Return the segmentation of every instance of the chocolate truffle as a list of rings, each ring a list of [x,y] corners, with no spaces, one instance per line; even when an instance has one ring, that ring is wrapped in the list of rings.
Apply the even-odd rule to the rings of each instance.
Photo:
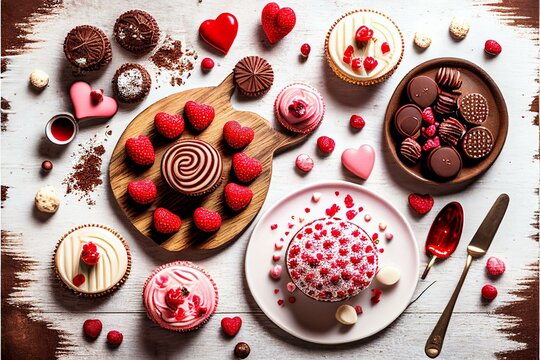
[[[408,96],[411,101],[415,103],[422,108],[430,106],[437,98],[439,90],[437,84],[434,80],[429,77],[425,76],[418,76],[411,79],[407,87]]]
[[[149,93],[152,81],[150,76],[146,69],[137,64],[127,63],[121,66],[116,72],[112,81],[114,94],[119,101],[127,103],[132,103],[142,101]]]
[[[248,344],[244,342],[240,342],[238,343],[237,343],[234,349],[234,354],[237,358],[244,359],[248,357],[250,353],[250,348]]]
[[[463,138],[462,147],[464,154],[468,157],[472,159],[479,159],[483,158],[488,155],[491,151],[493,147],[493,136],[490,130],[484,127],[480,126],[473,128],[466,133]]]
[[[453,147],[444,146],[432,150],[428,158],[428,168],[436,178],[447,180],[452,178],[456,176],[460,171],[462,166],[462,160],[460,155]]]
[[[464,120],[472,124],[477,125],[481,124],[486,121],[489,113],[488,103],[485,97],[478,93],[470,93],[460,98],[459,103],[459,110]]]
[[[110,42],[104,32],[95,26],[87,25],[82,25],[74,28],[68,33],[64,41],[64,53],[69,62],[78,69],[90,71],[97,70],[101,67],[108,64],[112,58],[112,51]]]
[[[160,34],[160,29],[154,17],[145,11],[139,10],[131,10],[122,14],[116,21],[114,28],[114,36],[119,45],[131,52],[139,54],[143,54],[149,52],[157,45]]]
[[[234,69],[234,79],[237,86],[242,94],[249,97],[254,97],[261,96],[268,92],[268,91],[273,84],[274,74],[272,67],[265,59],[257,56],[248,56],[240,60],[236,65]]]
[[[168,149],[163,156],[161,164],[161,171],[164,178],[168,185],[173,189],[185,195],[192,196],[200,196],[214,191],[222,181],[223,167],[222,159],[218,151],[211,145],[201,140],[191,139],[178,141]]]
[[[412,164],[417,163],[421,156],[422,148],[414,139],[410,138],[406,138],[402,143],[400,147],[400,153],[403,158]]]
[[[440,67],[436,75],[435,80],[439,86],[444,87],[451,89],[458,89],[462,86],[461,72],[454,68],[444,67]]]
[[[449,92],[445,91],[441,91],[439,95],[436,103],[433,109],[437,113],[442,115],[456,112],[458,99],[461,95],[458,93]]]
[[[439,134],[440,138],[448,144],[454,146],[456,146],[462,137],[466,130],[464,126],[456,119],[451,117],[441,123],[439,127]]]
[[[406,104],[399,108],[396,113],[394,117],[394,124],[398,133],[405,137],[409,137],[415,139],[419,137],[422,123],[422,113],[421,109],[417,106],[413,104]]]

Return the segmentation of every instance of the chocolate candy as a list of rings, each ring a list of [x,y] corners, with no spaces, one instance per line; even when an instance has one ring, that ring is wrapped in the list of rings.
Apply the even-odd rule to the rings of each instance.
[[[236,65],[234,69],[234,79],[241,93],[246,96],[251,97],[262,96],[269,90],[273,83],[274,77],[274,73],[271,65],[263,58],[256,56],[249,56],[240,60]]]
[[[100,29],[94,26],[88,25],[82,25],[74,28],[68,33],[64,41],[64,52],[66,57],[71,64],[77,68],[88,71],[97,70],[101,67],[108,64],[112,58],[112,50],[110,42],[105,33]]]
[[[149,52],[157,45],[160,35],[160,29],[155,19],[147,12],[140,10],[131,10],[122,14],[116,21],[114,28],[114,36],[119,45],[125,49],[137,54],[141,54]]]
[[[468,122],[476,125],[481,124],[486,121],[489,113],[488,103],[485,97],[478,93],[471,93],[462,97],[459,101],[459,110],[463,118]]]
[[[455,68],[443,67],[438,70],[436,75],[435,80],[439,86],[444,87],[451,89],[458,89],[462,86],[461,72]]]
[[[468,157],[472,159],[479,159],[483,158],[488,155],[491,151],[493,147],[493,136],[490,130],[484,127],[480,126],[479,127],[475,127],[468,131],[463,138],[462,147],[464,154]]]
[[[462,160],[460,155],[455,149],[451,147],[444,146],[432,150],[428,158],[428,167],[435,177],[446,180],[454,177],[460,172],[462,165]]]
[[[460,93],[455,93],[444,91],[442,91],[439,95],[437,102],[433,109],[433,110],[442,115],[456,112],[457,108],[458,108],[457,104]]]
[[[421,109],[417,106],[412,104],[408,104],[399,108],[396,113],[394,117],[394,122],[396,129],[401,135],[405,137],[409,137],[415,139],[419,137],[422,123],[422,114]]]
[[[463,135],[466,131],[465,127],[458,120],[451,117],[441,123],[439,127],[439,134],[440,138],[448,144],[454,146],[456,146]]]
[[[426,76],[417,76],[410,81],[407,87],[408,96],[411,101],[415,103],[422,108],[429,106],[436,100],[439,92],[439,89],[436,82],[432,79]]]
[[[52,170],[53,168],[53,163],[49,160],[46,160],[41,163],[41,168],[44,172],[48,172]]]
[[[148,94],[150,90],[152,82],[151,78],[147,70],[139,64],[127,63],[121,66],[116,72],[112,81],[114,94],[119,101],[126,103],[133,103],[142,101]]]
[[[410,138],[406,138],[402,143],[400,147],[400,153],[403,158],[413,164],[417,163],[421,156],[422,148],[414,139]]]
[[[234,349],[234,354],[237,358],[244,359],[248,357],[250,353],[250,348],[248,344],[244,342],[240,342],[238,343],[237,343]]]

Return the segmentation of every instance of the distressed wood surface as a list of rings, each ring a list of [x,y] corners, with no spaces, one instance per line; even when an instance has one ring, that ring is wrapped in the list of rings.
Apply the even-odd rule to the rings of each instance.
[[[252,112],[238,111],[231,106],[230,99],[234,91],[233,75],[229,74],[217,87],[199,88],[180,92],[167,97],[153,104],[137,115],[122,134],[113,152],[109,167],[109,178],[112,190],[120,207],[127,217],[139,231],[169,251],[179,251],[189,247],[204,250],[210,250],[218,248],[237,238],[251,222],[262,207],[270,185],[274,152],[304,140],[306,136],[288,135],[273,129],[267,120]],[[209,143],[221,154],[223,162],[223,180],[216,190],[209,195],[198,197],[183,196],[170,189],[161,175],[161,158],[174,141],[164,139],[154,129],[154,115],[161,111],[168,113],[183,113],[183,105],[190,100],[213,106],[216,111],[216,117],[210,126],[202,132],[196,134],[186,123],[186,128],[180,139],[198,138]],[[255,137],[252,143],[241,151],[262,162],[262,173],[252,182],[246,185],[253,191],[254,196],[249,206],[240,212],[234,212],[228,209],[223,199],[225,185],[230,182],[238,182],[232,172],[232,157],[235,153],[223,140],[223,127],[226,122],[233,119],[243,126],[250,126],[255,132]],[[156,160],[150,168],[142,170],[134,168],[132,163],[127,162],[124,144],[128,138],[135,137],[140,134],[147,135],[152,139],[156,154]],[[128,183],[140,179],[152,179],[158,187],[158,199],[150,206],[136,206],[129,197],[127,190]],[[168,236],[156,233],[153,227],[153,211],[158,207],[165,207],[182,217],[182,226],[179,232]],[[197,230],[190,215],[200,206],[219,212],[223,221],[221,228],[216,233],[206,234]]]
[[[451,1],[428,7],[424,1],[388,1],[364,5],[387,13],[400,27],[407,42],[403,62],[390,79],[376,87],[360,88],[341,82],[328,67],[323,55],[324,35],[336,17],[359,6],[356,1],[279,2],[294,7],[298,21],[293,33],[275,46],[267,46],[260,28],[261,2],[204,0],[160,1],[95,1],[71,0],[22,21],[29,41],[4,52],[2,79],[2,109],[11,108],[2,117],[2,229],[23,235],[8,248],[3,237],[2,254],[32,265],[2,267],[3,277],[10,273],[25,281],[2,291],[3,317],[11,304],[17,309],[30,304],[20,315],[54,330],[49,346],[61,358],[114,357],[124,359],[232,358],[232,349],[238,340],[250,343],[253,359],[350,358],[424,358],[424,344],[453,290],[466,257],[466,246],[493,201],[503,191],[511,196],[510,208],[488,253],[504,259],[508,271],[498,279],[490,279],[485,272],[485,258],[474,262],[464,285],[449,328],[441,359],[538,358],[538,302],[528,289],[538,281],[538,253],[538,145],[538,3],[510,1]],[[460,201],[466,214],[462,241],[452,257],[435,265],[426,281],[419,281],[417,294],[435,279],[436,283],[387,329],[367,340],[337,347],[317,346],[294,339],[271,323],[254,303],[244,279],[243,259],[253,224],[232,244],[217,251],[203,252],[191,249],[172,254],[139,233],[126,220],[108,186],[98,186],[92,195],[97,204],[91,207],[71,194],[63,196],[59,212],[46,219],[33,210],[33,196],[39,187],[49,183],[64,193],[63,180],[70,171],[76,146],[96,136],[106,147],[102,169],[105,173],[116,142],[135,115],[153,103],[180,90],[218,85],[243,55],[262,55],[272,64],[276,74],[274,87],[260,100],[247,100],[233,95],[232,104],[236,109],[254,112],[273,122],[273,101],[282,87],[293,81],[306,81],[320,90],[326,102],[326,116],[320,128],[303,143],[275,157],[269,191],[261,213],[292,190],[314,181],[341,179],[360,182],[342,168],[339,157],[344,149],[366,143],[375,146],[377,159],[371,178],[362,185],[383,195],[408,217],[422,250],[429,227],[437,212],[449,201]],[[473,183],[448,193],[435,186],[420,184],[402,173],[383,143],[383,113],[397,84],[408,71],[425,60],[444,56],[462,57],[483,67],[500,87],[508,107],[510,125],[506,144],[494,165]],[[87,23],[99,26],[110,35],[117,15],[134,7],[152,12],[164,33],[182,41],[185,46],[197,50],[200,59],[210,55],[218,65],[208,74],[201,73],[197,64],[184,85],[174,87],[163,82],[140,104],[121,107],[117,115],[107,123],[113,134],[107,135],[103,124],[83,128],[76,141],[60,151],[47,145],[43,132],[46,121],[57,112],[70,110],[68,86],[74,80],[61,51],[65,34],[76,25]],[[92,300],[79,299],[59,285],[52,272],[52,254],[57,240],[68,228],[94,221],[114,228],[125,236],[133,252],[133,269],[125,285],[110,297]],[[146,318],[141,300],[142,285],[154,267],[177,259],[189,259],[206,268],[218,284],[221,299],[217,314],[205,327],[192,334],[176,334],[158,328]],[[241,24],[238,36],[227,57],[216,54],[197,37],[198,24],[225,11],[235,14]],[[149,67],[154,78],[158,76],[146,57],[136,58],[113,43],[113,61],[105,70],[83,78],[111,94],[110,79],[123,62],[134,61]],[[103,334],[95,343],[82,338],[81,325],[86,318],[101,318],[106,329],[122,330],[125,341],[119,349],[107,348]],[[435,207],[427,216],[417,217],[408,208],[406,197],[411,191],[435,195]],[[472,30],[464,41],[454,42],[446,29],[453,16],[469,16]],[[244,326],[233,341],[220,334],[219,323],[222,316],[242,315]],[[30,90],[25,79],[33,68],[40,68],[51,75],[50,86],[40,94]],[[22,348],[36,337],[45,336],[42,328],[21,323],[20,337],[10,341]],[[412,44],[414,32],[422,27],[434,38],[430,49],[419,53]],[[316,138],[322,135],[332,136],[337,144],[334,154],[322,158],[316,151]],[[294,170],[294,159],[300,153],[310,154],[315,160],[314,170],[305,176]],[[479,290],[484,283],[495,283],[500,293],[493,303],[482,303]],[[494,59],[483,54],[483,43],[493,37],[503,45],[503,53]],[[368,125],[360,132],[352,132],[347,125],[351,113],[362,114]],[[299,46],[306,41],[313,47],[308,61],[299,60]],[[38,168],[46,157],[56,165],[51,173],[43,176]],[[7,6],[16,6],[14,1],[2,0],[2,14]],[[525,314],[510,305],[523,303]],[[29,358],[19,349],[18,359]],[[428,260],[422,253],[420,268]],[[24,260],[12,254],[24,254]]]

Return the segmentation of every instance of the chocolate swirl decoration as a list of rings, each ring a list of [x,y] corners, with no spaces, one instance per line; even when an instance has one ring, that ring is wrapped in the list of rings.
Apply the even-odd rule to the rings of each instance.
[[[220,155],[216,149],[211,145],[201,140],[190,139],[177,142],[167,150],[162,159],[161,168],[162,174],[169,186],[175,190],[185,195],[192,196],[202,195],[213,191],[221,182],[223,170],[223,163]]]

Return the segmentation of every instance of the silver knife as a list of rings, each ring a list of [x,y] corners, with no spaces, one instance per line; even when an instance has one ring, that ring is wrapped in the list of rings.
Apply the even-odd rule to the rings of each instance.
[[[497,199],[470,242],[467,248],[468,256],[460,279],[445,309],[426,343],[425,350],[426,355],[431,358],[437,357],[441,352],[445,336],[452,313],[460,291],[465,279],[473,259],[485,255],[496,233],[508,207],[510,197],[506,194],[501,194]]]

